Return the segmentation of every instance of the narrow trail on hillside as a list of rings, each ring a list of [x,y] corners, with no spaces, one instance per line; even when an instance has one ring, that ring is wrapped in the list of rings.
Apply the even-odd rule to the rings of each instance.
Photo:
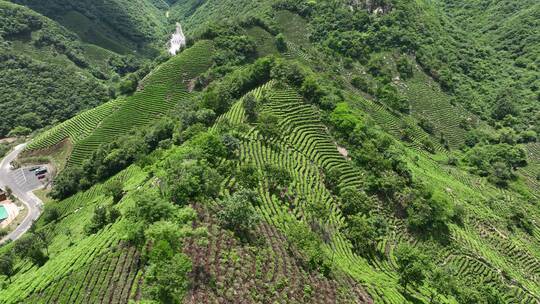
[[[168,44],[168,50],[171,55],[176,55],[179,50],[186,45],[186,38],[183,32],[183,31],[182,27],[180,23],[176,23],[176,29],[175,33],[173,33],[171,38]]]

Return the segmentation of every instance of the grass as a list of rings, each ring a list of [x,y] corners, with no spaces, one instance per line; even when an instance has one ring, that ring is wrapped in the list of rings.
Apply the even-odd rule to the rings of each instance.
[[[45,204],[46,204],[53,201],[48,195],[50,193],[50,189],[44,188],[43,189],[39,189],[32,192]]]

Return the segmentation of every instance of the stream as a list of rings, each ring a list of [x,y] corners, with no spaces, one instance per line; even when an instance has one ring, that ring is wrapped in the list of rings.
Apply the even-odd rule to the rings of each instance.
[[[180,23],[176,23],[176,29],[175,33],[173,33],[170,40],[168,44],[168,50],[171,55],[176,55],[180,49],[186,45],[186,39],[182,29],[182,27]]]

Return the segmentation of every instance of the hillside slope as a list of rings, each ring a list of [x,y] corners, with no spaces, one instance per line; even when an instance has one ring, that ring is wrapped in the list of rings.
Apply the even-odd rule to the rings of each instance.
[[[55,0],[38,1],[32,0],[13,0],[13,2],[26,6],[58,22],[81,37],[84,42],[94,44],[106,49],[121,53],[127,53],[133,51],[147,52],[158,45],[152,46],[151,43],[162,43],[167,33],[165,26],[167,22],[164,9],[165,7],[157,5],[159,1],[140,0],[134,1],[124,1],[120,0],[110,1],[97,1],[79,0],[75,1]]]
[[[540,302],[540,208],[538,129],[535,80],[527,84],[526,77],[538,77],[538,70],[497,48],[512,41],[493,42],[489,15],[498,20],[528,12],[535,4],[526,1],[511,9],[496,1],[467,1],[471,14],[476,9],[490,12],[477,21],[478,31],[459,23],[471,19],[456,1],[243,1],[239,9],[229,0],[156,2],[159,9],[169,6],[170,22],[182,21],[191,41],[185,50],[163,61],[140,82],[137,91],[80,114],[35,137],[28,147],[28,155],[47,155],[59,145],[73,146],[66,166],[56,178],[42,217],[23,239],[0,247],[0,303],[126,303],[131,302],[172,303],[535,303]],[[519,84],[509,93],[493,92],[512,81]],[[523,21],[519,26],[538,27]],[[522,57],[530,58],[528,48]]]
[[[132,2],[104,2],[97,6],[95,2],[51,1],[11,1],[22,5],[13,4],[7,1],[0,1],[0,8],[0,53],[2,64],[0,71],[2,78],[0,104],[5,114],[5,119],[0,122],[0,137],[6,137],[11,130],[13,135],[25,135],[32,131],[64,121],[83,110],[90,109],[123,92],[120,88],[122,79],[132,77],[128,74],[140,71],[144,75],[144,67],[147,62],[166,50],[165,43],[168,30],[164,7],[158,8],[151,2],[146,1]]]
[[[0,89],[2,98],[0,102],[2,107],[4,119],[0,123],[0,136],[4,136],[16,126],[21,126],[35,129],[60,120],[64,120],[75,114],[82,109],[94,107],[108,98],[107,88],[86,69],[89,64],[84,55],[73,34],[46,18],[24,7],[1,1],[0,6],[0,17],[2,21],[0,27],[2,67],[0,71],[2,84]]]

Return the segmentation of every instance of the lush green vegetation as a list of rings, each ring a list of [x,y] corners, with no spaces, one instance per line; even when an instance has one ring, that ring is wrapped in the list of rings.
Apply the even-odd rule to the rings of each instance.
[[[166,20],[165,13],[148,1],[133,3],[129,1],[109,2],[96,6],[92,2],[84,1],[64,3],[64,1],[11,1],[27,6],[21,6],[5,1],[0,1],[0,60],[2,64],[0,70],[2,99],[0,103],[5,117],[0,124],[0,137],[11,136],[25,136],[35,130],[57,124],[70,118],[82,111],[93,108],[118,94],[129,93],[129,81],[134,78],[130,73],[137,72],[140,80],[144,76],[145,67],[150,58],[156,57],[162,50],[161,45],[166,39]],[[141,15],[141,8],[147,13]],[[159,50],[153,45],[160,45]]]
[[[39,296],[50,302],[92,302],[233,303],[241,300],[252,303],[536,303],[540,298],[539,211],[538,206],[540,150],[537,141],[537,72],[534,54],[535,3],[528,1],[518,4],[470,0],[469,7],[455,1],[257,1],[195,1],[153,2],[157,8],[169,8],[172,21],[181,17],[190,27],[190,48],[165,61],[143,79],[126,57],[117,64],[129,74],[120,89],[129,95],[87,111],[41,134],[30,144],[28,152],[47,149],[66,140],[75,145],[66,168],[57,176],[52,192],[55,201],[47,205],[41,218],[24,238],[0,248],[0,302],[39,302]],[[521,50],[511,45],[511,26],[526,40]],[[493,20],[513,19],[496,28],[490,14],[498,16]],[[469,29],[465,22],[478,22]]]
[[[140,0],[136,1],[108,1],[96,5],[93,1],[83,0],[71,1],[67,3],[65,1],[57,0],[38,1],[34,0],[14,0],[13,2],[27,6],[39,13],[57,21],[80,36],[84,42],[90,43],[118,53],[124,53],[130,50],[151,51],[145,49],[148,43],[161,41],[167,33],[165,30],[166,20],[164,11],[165,7],[156,5],[159,1]]]
[[[0,4],[0,60],[2,64],[0,71],[1,85],[0,83],[1,104],[4,118],[0,124],[0,137],[4,137],[17,127],[24,127],[33,130],[67,119],[82,110],[94,107],[108,98],[107,88],[92,76],[89,64],[72,34],[49,20],[37,14],[26,8],[3,1]],[[38,57],[50,57],[51,63]],[[81,69],[89,70],[83,74],[79,74]]]

